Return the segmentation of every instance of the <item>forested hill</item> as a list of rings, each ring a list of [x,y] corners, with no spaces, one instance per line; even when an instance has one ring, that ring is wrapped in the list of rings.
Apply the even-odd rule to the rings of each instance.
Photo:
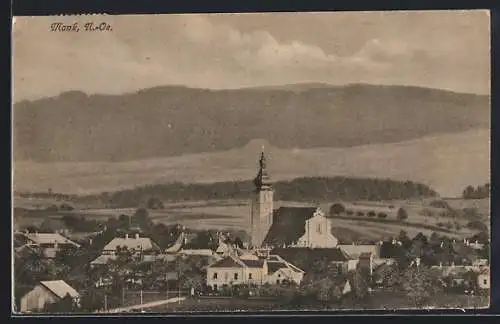
[[[347,200],[387,200],[437,196],[436,192],[426,185],[409,181],[398,181],[382,179],[333,177],[331,178],[300,178],[289,181],[279,181],[274,184],[275,192],[275,200],[289,201],[320,202],[333,201],[338,199]],[[98,195],[78,196],[67,196],[55,193],[21,194],[21,196],[31,196],[41,198],[56,198],[89,206],[115,208],[137,207],[150,198],[154,197],[164,201],[200,201],[234,199],[249,199],[253,188],[253,181],[242,181],[238,182],[223,182],[207,184],[190,184],[176,183],[151,185],[110,193],[103,193]]]
[[[342,86],[304,84],[292,87],[226,90],[211,90],[169,86],[147,89],[134,93],[119,95],[90,95],[80,92],[68,92],[56,97],[16,103],[14,107],[14,133],[15,159],[46,162],[79,161],[126,161],[207,152],[223,151],[244,146],[253,139],[263,138],[273,146],[284,149],[326,147],[350,147],[359,145],[398,142],[439,133],[461,132],[469,129],[490,127],[490,96],[457,93],[433,89],[403,86],[352,85]]]

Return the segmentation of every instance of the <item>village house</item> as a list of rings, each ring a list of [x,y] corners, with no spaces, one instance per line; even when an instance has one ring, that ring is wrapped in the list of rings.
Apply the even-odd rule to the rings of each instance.
[[[66,297],[68,294],[77,304],[79,301],[80,295],[75,289],[62,280],[57,280],[53,281],[42,281],[38,284],[30,291],[23,296],[20,301],[20,312],[31,312],[42,311],[46,305],[55,303]]]
[[[80,245],[74,242],[58,233],[23,233],[19,232],[15,234],[15,243],[17,240],[18,249],[22,248],[23,245],[30,248],[39,249],[42,251],[44,257],[49,258],[53,258],[56,256],[57,252],[66,247],[71,247],[80,248]]]
[[[139,233],[137,233],[132,236],[127,234],[123,237],[116,237],[103,248],[101,255],[91,262],[91,266],[103,265],[107,264],[109,260],[113,260],[117,258],[117,249],[126,249],[131,252],[133,256],[141,258],[142,261],[153,261],[164,256],[160,254],[161,250],[157,244],[150,238],[146,237],[141,237]]]
[[[272,284],[278,284],[282,283],[286,281],[292,282],[298,285],[302,282],[305,272],[301,269],[292,264],[281,257],[277,255],[270,255],[266,260],[268,268],[267,277],[265,282]]]
[[[216,290],[224,286],[230,286],[246,284],[250,285],[277,284],[288,281],[298,284],[302,281],[305,272],[277,255],[270,255],[265,260],[253,254],[244,254],[239,257],[231,255],[225,257],[221,260],[207,267],[207,285],[213,289]]]
[[[261,285],[265,283],[266,275],[268,271],[266,260],[254,259],[242,259],[232,256],[227,256],[221,260],[208,266],[207,271],[207,286],[211,287],[213,290],[217,290],[224,286],[229,286],[245,284],[252,284]]]
[[[490,268],[488,267],[483,267],[479,272],[477,278],[477,284],[479,289],[488,290],[490,289]]]
[[[206,260],[207,264],[210,264],[214,262],[218,261],[222,259],[222,257],[218,255],[213,251],[209,249],[182,249],[175,255],[178,257],[185,259],[192,257],[202,258]]]

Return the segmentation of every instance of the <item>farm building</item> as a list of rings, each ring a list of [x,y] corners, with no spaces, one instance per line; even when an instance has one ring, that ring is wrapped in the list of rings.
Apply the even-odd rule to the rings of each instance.
[[[72,246],[78,248],[81,246],[58,233],[23,233],[19,232],[15,234],[15,241],[17,245],[21,242],[30,247],[36,248],[40,248],[42,250],[44,257],[49,258],[54,258],[58,251],[65,247]],[[19,248],[22,246],[17,246]]]
[[[216,290],[226,285],[229,286],[245,284],[253,284],[257,285],[270,284],[278,284],[284,281],[294,282],[299,285],[302,280],[305,273],[306,272],[277,255],[270,255],[266,258],[262,259],[250,253],[240,257],[234,256],[228,256],[219,261],[212,264],[207,268],[207,285]]]
[[[160,254],[161,250],[155,241],[147,237],[141,237],[138,233],[134,236],[130,236],[126,233],[124,237],[116,237],[103,248],[101,255],[91,262],[91,266],[104,265],[110,260],[116,259],[117,255],[117,250],[122,249],[126,249],[131,252],[135,257],[141,257],[143,261],[152,261],[158,258],[164,257]]]
[[[478,279],[477,277],[478,283],[478,287],[481,289],[490,289],[490,268],[488,267],[483,267],[478,274]]]
[[[77,303],[80,296],[78,292],[72,287],[62,280],[57,280],[53,281],[42,281],[22,297],[20,303],[20,312],[26,312],[39,311],[43,310],[46,305],[55,303],[66,297],[68,295],[76,301]]]
[[[367,217],[387,219],[396,219],[403,220],[408,218],[408,213],[406,209],[394,205],[386,204],[374,204],[354,202],[353,203],[345,202],[341,202],[335,203],[330,207],[330,216],[338,216]]]

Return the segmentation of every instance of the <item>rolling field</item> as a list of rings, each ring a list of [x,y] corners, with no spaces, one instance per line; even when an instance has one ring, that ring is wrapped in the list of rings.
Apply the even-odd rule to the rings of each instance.
[[[455,222],[452,217],[432,217],[419,215],[418,211],[422,206],[415,203],[405,205],[409,212],[409,219],[404,223],[390,219],[377,219],[358,217],[337,217],[332,219],[332,233],[343,243],[362,240],[379,240],[398,235],[403,230],[407,232],[409,236],[414,236],[420,232],[426,235],[430,235],[434,232],[452,237],[459,238],[473,235],[475,231],[469,229],[465,226],[468,220],[464,219],[456,219],[462,226],[460,230],[438,227],[436,223]],[[197,201],[195,202],[164,203],[164,210],[150,210],[150,218],[155,222],[171,225],[180,224],[192,229],[212,229],[243,230],[248,231],[249,225],[250,208],[249,201],[211,201],[205,202]],[[63,213],[68,214],[82,215],[87,218],[103,221],[111,217],[117,217],[122,214],[133,215],[136,209],[130,208],[122,209],[94,209],[78,210]],[[30,216],[16,217],[14,222],[17,227],[29,225],[40,225],[46,217],[58,218],[57,213],[52,215],[40,216]],[[285,206],[312,206],[311,204],[294,202],[276,202],[274,207]],[[320,204],[320,208],[328,214],[330,204]],[[486,203],[477,201],[476,204],[484,204]]]
[[[293,179],[299,177],[333,176],[389,178],[396,180],[411,180],[429,185],[443,196],[458,196],[468,184],[482,184],[490,179],[490,129],[473,129],[462,133],[439,134],[397,143],[366,145],[342,148],[281,149],[265,144],[266,152],[269,156],[269,172],[275,181]],[[121,162],[76,162],[40,163],[23,161],[15,162],[13,187],[18,191],[44,191],[51,187],[55,192],[80,194],[97,193],[105,191],[111,192],[140,185],[166,183],[177,181],[188,183],[206,183],[252,179],[255,175],[257,158],[261,151],[262,145],[250,145],[221,152],[190,154],[180,156]]]

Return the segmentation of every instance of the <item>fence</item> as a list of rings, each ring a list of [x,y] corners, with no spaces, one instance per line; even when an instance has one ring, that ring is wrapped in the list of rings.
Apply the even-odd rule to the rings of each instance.
[[[97,311],[99,312],[114,309],[128,308],[144,304],[159,302],[175,299],[180,297],[181,299],[189,294],[189,290],[178,290],[160,291],[142,290],[144,291],[136,290],[128,290],[124,289],[121,294],[105,295],[104,305],[104,309]]]
[[[169,299],[171,298],[184,296],[188,295],[189,291],[185,290],[153,291],[143,290],[145,291],[131,290],[124,290],[122,294],[122,300],[121,307],[125,306],[129,306]]]

